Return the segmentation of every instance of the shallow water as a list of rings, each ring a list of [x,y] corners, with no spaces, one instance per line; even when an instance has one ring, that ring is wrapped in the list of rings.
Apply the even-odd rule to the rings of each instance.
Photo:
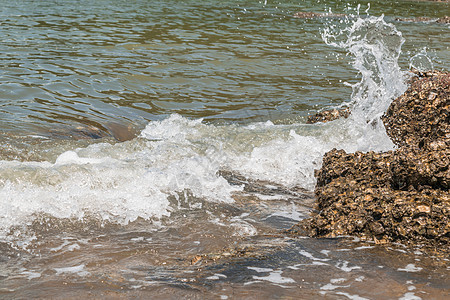
[[[314,204],[314,170],[320,167],[323,153],[335,147],[350,151],[387,150],[393,147],[378,119],[392,100],[405,90],[408,67],[449,69],[450,26],[444,24],[399,22],[396,17],[442,17],[450,4],[410,1],[387,2],[345,1],[181,1],[94,1],[22,2],[1,1],[0,131],[0,298],[150,297],[155,298],[267,298],[272,297],[350,299],[411,299],[448,297],[449,258],[424,256],[423,251],[398,245],[382,246],[346,238],[321,240],[283,235],[283,231],[307,216]],[[345,104],[352,107],[351,118],[325,124],[305,125],[306,116],[316,111]],[[296,11],[347,13],[348,17],[308,19],[292,18]]]

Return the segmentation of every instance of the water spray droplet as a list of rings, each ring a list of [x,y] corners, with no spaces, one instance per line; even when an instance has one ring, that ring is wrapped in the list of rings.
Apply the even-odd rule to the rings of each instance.
[[[431,59],[428,55],[426,51],[426,47],[412,57],[411,57],[409,65],[410,68],[416,69],[421,72],[430,71],[428,70],[433,70],[434,67]]]

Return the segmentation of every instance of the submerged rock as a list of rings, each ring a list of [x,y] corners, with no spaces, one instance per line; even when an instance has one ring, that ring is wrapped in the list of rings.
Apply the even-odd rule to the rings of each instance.
[[[338,109],[334,109],[322,111],[310,116],[309,115],[306,124],[311,124],[321,122],[327,122],[335,120],[341,118],[348,118],[351,112],[349,108],[347,107],[348,108]]]
[[[395,19],[398,21],[407,22],[433,22],[442,24],[446,24],[450,23],[450,17],[448,16],[443,16],[445,17],[437,18],[422,17],[412,18],[399,18]]]
[[[344,14],[322,13],[306,12],[301,11],[296,13],[292,16],[295,18],[309,19],[324,18],[339,18],[347,16]]]
[[[445,16],[441,18],[440,18],[435,22],[439,23],[448,24],[450,23],[450,18],[449,16]]]
[[[130,140],[137,136],[137,132],[135,127],[131,124],[128,125],[124,124],[110,122],[105,125],[98,124],[92,125],[79,125],[74,128],[70,127],[63,127],[55,128],[50,130],[46,133],[41,133],[44,135],[48,135],[53,138],[64,139],[71,139],[75,140],[86,139],[93,139],[112,138],[120,142]]]
[[[315,191],[317,198],[316,210],[310,218],[301,222],[289,231],[293,233],[303,231],[317,237],[334,237],[342,235],[351,235],[381,243],[398,241],[406,243],[423,244],[448,251],[450,240],[450,168],[450,96],[449,89],[450,73],[435,72],[417,73],[417,77],[413,79],[407,91],[393,102],[386,113],[382,118],[389,136],[399,148],[397,150],[381,153],[370,152],[366,153],[358,152],[349,154],[342,150],[333,150],[325,154],[322,168],[316,172],[317,182]]]

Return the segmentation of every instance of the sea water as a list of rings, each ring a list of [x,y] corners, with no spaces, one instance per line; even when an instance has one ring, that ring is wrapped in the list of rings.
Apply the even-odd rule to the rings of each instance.
[[[401,2],[396,4],[330,1],[267,1],[145,2],[103,1],[89,2],[62,1],[54,6],[46,2],[4,3],[1,22],[3,62],[0,91],[0,159],[0,295],[11,298],[42,297],[125,297],[256,298],[278,296],[297,297],[302,290],[304,298],[391,298],[414,299],[445,296],[449,262],[444,258],[423,257],[421,250],[399,246],[383,247],[347,238],[328,240],[287,237],[280,232],[307,217],[314,204],[314,170],[320,168],[324,153],[334,148],[350,151],[386,151],[394,148],[379,119],[393,99],[405,92],[409,66],[448,68],[449,25],[397,22],[395,17],[441,16],[448,3]],[[306,117],[316,111],[348,105],[352,111],[351,117],[323,124],[306,124]],[[292,18],[297,10],[343,14],[347,16],[312,19]]]

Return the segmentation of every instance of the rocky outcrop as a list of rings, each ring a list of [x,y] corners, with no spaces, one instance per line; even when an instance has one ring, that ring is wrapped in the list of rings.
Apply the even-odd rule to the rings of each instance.
[[[290,231],[306,230],[310,235],[320,237],[333,237],[341,235],[352,235],[382,243],[395,241],[418,244],[447,249],[450,244],[450,168],[450,96],[449,89],[450,73],[434,72],[420,73],[416,72],[416,76],[407,91],[393,102],[386,113],[382,118],[388,134],[399,148],[385,153],[364,153],[358,152],[349,154],[342,150],[332,150],[324,155],[322,168],[316,172],[317,182],[316,189],[317,203],[316,210],[310,218],[293,227]]]
[[[384,153],[360,153],[348,154],[344,151],[334,149],[325,155],[322,169],[316,173],[318,182],[316,187],[317,203],[317,212],[303,224],[312,236],[325,237],[334,237],[342,235],[351,235],[378,242],[398,241],[431,244],[450,244],[450,196],[448,190],[436,183],[432,186],[427,184],[431,181],[432,176],[424,176],[422,181],[413,174],[408,172],[412,166],[404,166],[395,162],[404,157],[411,162],[409,154],[401,151],[392,151]]]

